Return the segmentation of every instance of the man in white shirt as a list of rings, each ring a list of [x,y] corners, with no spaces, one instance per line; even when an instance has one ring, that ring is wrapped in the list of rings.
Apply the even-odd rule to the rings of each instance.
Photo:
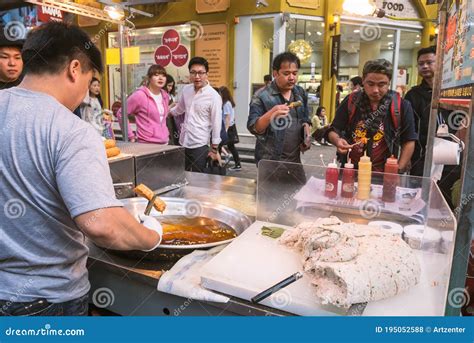
[[[204,172],[206,165],[207,158],[209,157],[213,160],[218,160],[218,154],[217,149],[221,140],[220,135],[222,123],[222,100],[220,96],[210,85],[208,81],[208,74],[209,68],[207,60],[201,57],[195,57],[190,60],[188,66],[191,83],[183,88],[181,96],[176,106],[170,112],[174,116],[185,114],[185,118],[181,128],[180,143],[185,149],[185,167],[186,171]],[[209,149],[209,142],[211,145]]]

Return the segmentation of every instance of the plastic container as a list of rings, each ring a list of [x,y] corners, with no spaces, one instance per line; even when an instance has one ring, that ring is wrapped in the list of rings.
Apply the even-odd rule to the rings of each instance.
[[[398,174],[399,166],[398,161],[393,155],[387,159],[384,170],[383,183],[383,191],[382,200],[385,202],[395,202],[396,196],[397,186],[399,186],[400,179]]]
[[[371,177],[372,175],[372,163],[370,159],[364,151],[364,156],[360,157],[358,172],[358,187],[357,198],[360,200],[366,200],[370,198]]]
[[[338,171],[337,165],[335,159],[333,162],[328,164],[326,171],[325,192],[325,196],[329,198],[333,198],[337,197],[338,189],[339,169]]]

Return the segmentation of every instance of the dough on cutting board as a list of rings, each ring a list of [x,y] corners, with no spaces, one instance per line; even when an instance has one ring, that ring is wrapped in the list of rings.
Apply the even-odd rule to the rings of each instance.
[[[329,303],[342,307],[349,307],[353,304],[381,300],[398,294],[409,289],[419,282],[421,271],[419,263],[412,249],[398,236],[387,232],[381,229],[364,225],[342,222],[336,217],[318,219],[313,222],[303,222],[292,230],[288,230],[280,237],[279,242],[297,251],[302,255],[303,269],[309,276],[316,289],[316,293],[323,303]]]

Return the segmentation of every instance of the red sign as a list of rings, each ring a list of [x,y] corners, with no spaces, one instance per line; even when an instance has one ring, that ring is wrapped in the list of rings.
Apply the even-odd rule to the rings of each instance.
[[[171,51],[173,51],[179,46],[180,42],[180,37],[179,33],[175,30],[171,29],[166,31],[163,35],[162,40],[162,45],[164,45],[168,47]]]
[[[172,54],[170,50],[167,46],[162,45],[157,48],[154,55],[155,60],[156,64],[160,65],[163,67],[165,67],[171,62]]]
[[[175,66],[180,67],[185,65],[188,60],[189,55],[188,51],[186,47],[182,45],[179,45],[172,53],[172,61]]]
[[[64,12],[58,9],[51,7],[47,6],[43,6],[37,5],[38,20],[42,22],[46,22],[53,21],[62,22],[64,18]]]

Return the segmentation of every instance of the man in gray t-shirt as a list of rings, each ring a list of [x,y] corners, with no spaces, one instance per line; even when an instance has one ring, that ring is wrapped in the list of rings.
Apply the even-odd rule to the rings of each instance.
[[[0,315],[87,315],[87,294],[90,288],[86,266],[88,251],[85,241],[85,234],[99,245],[122,250],[155,248],[161,239],[159,223],[147,217],[143,227],[125,210],[115,196],[103,142],[93,127],[79,119],[70,111],[80,104],[95,70],[102,71],[100,52],[93,46],[86,49],[88,36],[79,28],[60,23],[49,23],[32,32],[25,43],[23,55],[26,61],[26,75],[20,86],[0,92],[0,144],[1,148],[0,185]]]

